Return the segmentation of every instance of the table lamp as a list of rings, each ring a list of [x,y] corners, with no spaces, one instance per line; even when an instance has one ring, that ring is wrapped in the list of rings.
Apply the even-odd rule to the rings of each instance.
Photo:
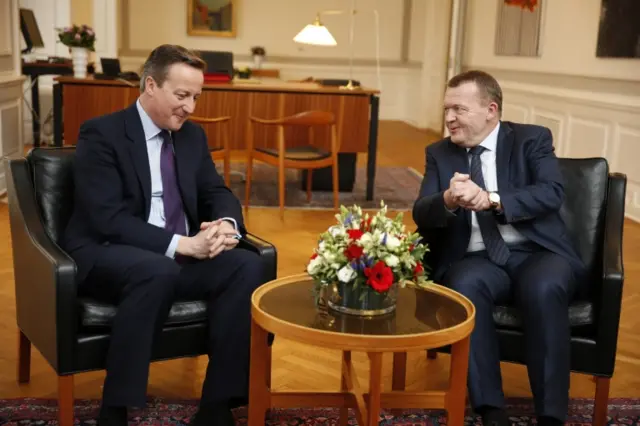
[[[349,60],[349,80],[348,84],[344,86],[340,86],[341,89],[350,90],[354,90],[359,88],[353,84],[353,53],[354,43],[353,45],[355,26],[354,17],[357,12],[355,8],[355,0],[351,0],[351,8],[349,11],[341,10],[327,10],[317,12],[316,17],[313,23],[307,25],[293,38],[294,42],[304,44],[320,46],[336,46],[337,42],[331,33],[320,20],[321,15],[343,14],[350,13],[350,21],[349,44],[350,49]],[[379,42],[379,15],[377,9],[373,9],[376,29],[376,59],[377,67],[378,89],[381,89]]]

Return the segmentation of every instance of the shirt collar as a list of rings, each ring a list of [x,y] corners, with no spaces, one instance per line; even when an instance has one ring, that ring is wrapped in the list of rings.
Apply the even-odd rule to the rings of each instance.
[[[145,140],[148,141],[158,135],[162,130],[156,125],[143,108],[141,104],[139,98],[136,103],[136,106],[141,119],[142,124],[145,136]]]
[[[497,148],[497,143],[500,126],[500,122],[498,122],[496,126],[492,131],[479,145],[484,147],[486,150],[490,151],[495,152]],[[467,152],[468,152],[470,148],[467,148]]]

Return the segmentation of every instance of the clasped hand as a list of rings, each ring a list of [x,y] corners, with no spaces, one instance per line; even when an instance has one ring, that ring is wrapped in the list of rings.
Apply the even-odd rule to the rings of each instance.
[[[230,222],[223,220],[217,220],[212,222],[203,222],[200,227],[200,231],[191,240],[191,256],[200,259],[212,258],[224,251],[233,249],[239,243],[238,239],[234,238],[236,231],[234,227]]]
[[[491,205],[488,197],[488,193],[471,180],[469,175],[456,172],[450,181],[450,188],[446,191],[450,194],[445,199],[449,207],[459,206],[466,209],[477,211],[487,210]]]

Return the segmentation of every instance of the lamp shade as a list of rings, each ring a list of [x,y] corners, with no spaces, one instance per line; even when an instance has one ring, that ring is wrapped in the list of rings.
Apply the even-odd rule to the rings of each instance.
[[[306,25],[294,38],[293,40],[298,43],[322,46],[336,46],[337,44],[336,40],[325,26],[321,24],[317,18],[314,23]]]

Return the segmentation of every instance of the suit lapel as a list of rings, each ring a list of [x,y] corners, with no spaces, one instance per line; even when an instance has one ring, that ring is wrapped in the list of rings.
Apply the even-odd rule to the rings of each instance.
[[[151,179],[148,155],[147,146],[142,123],[135,104],[126,109],[125,120],[125,127],[127,136],[131,142],[131,154],[136,172],[143,192],[145,203],[145,215],[148,216],[150,210],[151,194]]]
[[[191,157],[192,153],[188,145],[188,140],[185,140],[183,131],[172,132],[175,154],[178,183],[182,195],[185,208],[185,212],[191,219],[191,223],[197,223],[197,213],[196,209],[197,201],[195,198],[195,180],[190,178],[196,165]]]
[[[496,164],[497,181],[498,185],[498,191],[509,188],[509,166],[513,145],[513,141],[514,135],[512,130],[507,123],[501,122],[497,141]]]

